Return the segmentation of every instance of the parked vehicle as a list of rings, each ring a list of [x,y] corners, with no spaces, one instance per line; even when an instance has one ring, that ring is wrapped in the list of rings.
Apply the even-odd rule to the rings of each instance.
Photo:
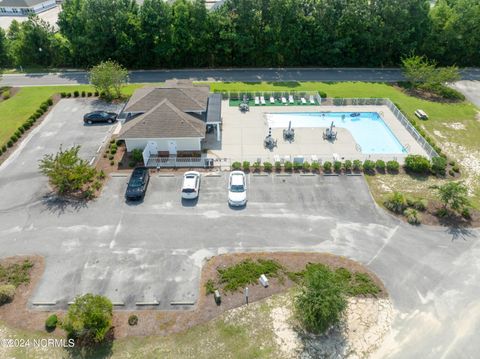
[[[232,206],[242,206],[246,205],[247,201],[247,193],[246,176],[244,172],[240,171],[232,171],[229,176],[228,195],[228,203]]]
[[[182,198],[187,199],[195,199],[197,198],[199,194],[200,184],[200,173],[195,171],[190,171],[185,173],[183,178],[182,193]]]
[[[144,167],[136,167],[133,171],[130,177],[127,187],[125,196],[127,200],[140,200],[144,198],[146,192],[150,177],[148,168]]]
[[[84,123],[88,124],[99,123],[112,123],[116,121],[118,116],[117,114],[113,112],[99,111],[94,111],[84,115]]]

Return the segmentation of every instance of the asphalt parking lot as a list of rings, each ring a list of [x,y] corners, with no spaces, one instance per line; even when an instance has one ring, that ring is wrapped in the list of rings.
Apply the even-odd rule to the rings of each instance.
[[[180,199],[181,175],[162,177],[156,172],[152,176],[145,200],[139,203],[126,203],[123,197],[128,177],[114,177],[109,180],[99,198],[83,206],[73,203],[56,201],[47,197],[49,192],[46,180],[38,174],[37,161],[46,153],[55,153],[59,145],[83,144],[81,155],[88,159],[93,155],[112,126],[84,127],[80,117],[89,109],[98,108],[90,99],[61,100],[45,121],[23,143],[10,159],[0,167],[0,256],[39,254],[46,258],[45,271],[30,301],[30,306],[38,310],[64,308],[75,296],[88,292],[106,295],[114,302],[121,302],[126,309],[139,308],[136,304],[156,304],[147,308],[180,309],[171,302],[180,302],[186,310],[197,300],[200,269],[206,258],[223,253],[253,251],[318,251],[343,255],[367,265],[384,281],[397,311],[391,334],[384,344],[381,357],[462,358],[476,357],[480,345],[476,339],[480,330],[480,252],[479,233],[476,229],[412,227],[395,219],[376,207],[363,177],[289,176],[248,176],[248,205],[242,209],[231,209],[227,203],[227,173],[202,178],[199,202],[188,204]],[[34,302],[53,302],[53,306],[35,306]]]
[[[99,125],[85,126],[83,122],[83,115],[90,111],[103,109],[117,111],[121,109],[121,105],[110,105],[98,100],[81,98],[83,99],[63,99],[56,104],[41,124],[33,130],[29,136],[21,142],[17,151],[0,166],[0,199],[0,210],[26,205],[30,205],[42,199],[46,192],[47,181],[38,171],[38,162],[45,154],[56,153],[61,145],[66,148],[75,145],[81,145],[80,155],[88,160],[95,156],[98,148],[109,132],[114,129],[114,125]],[[14,192],[12,186],[16,187]]]

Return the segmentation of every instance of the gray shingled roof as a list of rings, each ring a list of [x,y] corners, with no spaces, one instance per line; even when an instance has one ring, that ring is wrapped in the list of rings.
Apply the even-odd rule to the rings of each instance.
[[[150,110],[163,100],[166,99],[181,111],[186,112],[206,112],[209,93],[209,87],[196,87],[174,88],[157,88],[149,87],[138,89],[132,96],[123,110],[125,112],[146,112]]]
[[[133,138],[141,139],[142,138],[178,138],[195,137],[204,138],[205,134],[205,123],[194,117],[181,111],[166,98],[149,111],[129,121],[123,126],[119,137],[122,139]]]
[[[42,3],[46,0],[0,0],[0,7],[21,7],[19,8],[27,7],[31,7]]]

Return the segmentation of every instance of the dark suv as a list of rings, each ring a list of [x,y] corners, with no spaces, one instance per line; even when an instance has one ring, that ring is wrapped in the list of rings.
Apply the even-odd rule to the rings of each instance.
[[[113,112],[99,111],[94,111],[84,115],[84,123],[89,124],[104,122],[111,123],[115,122],[117,119],[117,114]]]
[[[144,167],[136,167],[133,171],[128,183],[125,196],[127,200],[140,200],[144,198],[146,192],[150,177],[148,168]]]

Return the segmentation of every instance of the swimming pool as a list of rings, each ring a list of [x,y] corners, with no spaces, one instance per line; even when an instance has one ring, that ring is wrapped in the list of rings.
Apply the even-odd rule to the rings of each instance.
[[[321,127],[328,128],[333,121],[335,127],[347,129],[351,134],[356,142],[360,146],[362,154],[402,154],[407,153],[406,149],[402,145],[378,113],[374,112],[360,112],[358,116],[352,117],[350,112],[294,112],[290,113],[270,113],[266,115],[269,127],[274,128],[287,128],[290,120],[293,128],[314,128]]]

